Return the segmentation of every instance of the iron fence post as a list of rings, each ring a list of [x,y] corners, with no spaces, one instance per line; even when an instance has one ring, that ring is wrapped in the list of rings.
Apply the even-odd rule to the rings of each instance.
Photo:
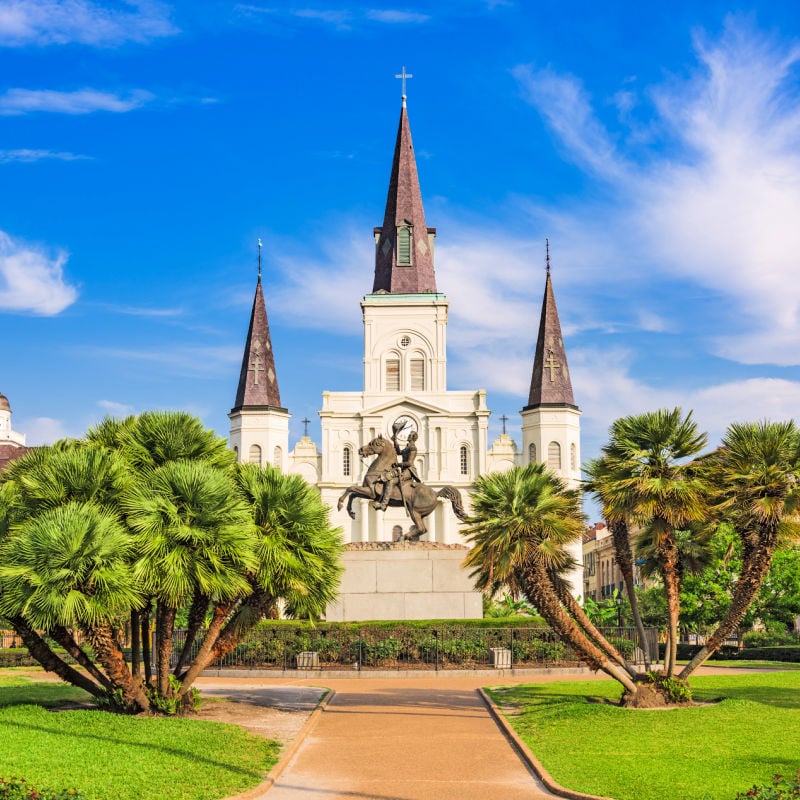
[[[435,641],[435,671],[439,671],[439,631],[436,629],[434,629],[433,633]]]

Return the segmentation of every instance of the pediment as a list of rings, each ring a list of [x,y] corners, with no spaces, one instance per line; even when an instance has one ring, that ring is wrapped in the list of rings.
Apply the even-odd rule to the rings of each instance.
[[[391,399],[363,409],[361,413],[362,416],[367,416],[383,414],[390,410],[399,415],[405,413],[411,413],[419,416],[434,415],[448,415],[452,413],[451,411],[442,406],[424,402],[418,399],[407,396],[402,396]]]

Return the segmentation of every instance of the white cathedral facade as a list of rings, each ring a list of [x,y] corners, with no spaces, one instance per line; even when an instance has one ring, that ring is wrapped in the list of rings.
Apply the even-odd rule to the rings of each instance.
[[[322,392],[320,446],[304,436],[290,451],[288,436],[289,412],[281,404],[261,279],[259,274],[234,408],[230,412],[230,442],[241,461],[271,463],[316,485],[332,511],[331,520],[343,529],[344,542],[391,541],[398,525],[405,533],[410,525],[403,508],[375,509],[370,501],[354,501],[355,520],[337,509],[337,500],[349,485],[362,483],[367,464],[359,458],[358,449],[379,435],[389,439],[395,421],[403,424],[402,436],[418,432],[416,472],[435,491],[448,484],[458,489],[468,510],[470,486],[479,475],[532,461],[542,461],[574,487],[580,479],[580,411],[575,404],[548,266],[528,400],[521,412],[521,450],[506,433],[488,443],[489,410],[484,389],[452,391],[447,389],[447,329],[449,302],[436,283],[434,260],[436,229],[427,227],[405,103],[403,99],[383,224],[374,229],[375,263],[372,291],[361,297],[364,331],[363,388],[349,392]],[[463,543],[449,502],[443,501],[426,521],[429,531],[424,539],[445,544]],[[576,556],[580,562],[580,544],[576,545]],[[533,342],[535,321],[529,331]],[[580,574],[574,586],[581,588]]]

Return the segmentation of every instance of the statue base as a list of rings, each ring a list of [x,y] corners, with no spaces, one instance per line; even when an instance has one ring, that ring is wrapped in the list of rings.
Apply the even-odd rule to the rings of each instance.
[[[462,564],[469,549],[463,545],[424,542],[359,542],[346,545],[342,557],[344,568],[338,598],[327,607],[326,620],[330,622],[442,619],[477,619],[483,616],[482,598]]]

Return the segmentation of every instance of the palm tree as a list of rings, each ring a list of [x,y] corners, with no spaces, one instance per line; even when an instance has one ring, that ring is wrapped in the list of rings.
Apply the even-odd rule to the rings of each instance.
[[[651,542],[663,582],[667,606],[668,647],[665,657],[665,671],[668,677],[675,672],[680,604],[680,554],[675,531],[688,529],[691,523],[703,520],[706,515],[706,487],[700,474],[688,461],[706,445],[707,435],[699,432],[690,412],[684,417],[679,407],[671,410],[665,409],[619,419],[611,425],[609,442],[602,450],[602,460],[592,471],[592,485],[615,526],[623,524],[638,526]]]
[[[98,681],[94,686],[85,678],[77,682],[71,672],[59,669],[60,674],[96,696],[104,694],[112,685],[123,690],[123,707],[136,711],[148,710],[149,704],[140,684],[131,677],[113,629],[140,597],[129,559],[133,542],[115,514],[94,503],[70,501],[63,505],[47,509],[13,526],[0,551],[0,614],[21,623],[23,638],[30,639],[32,631],[84,630],[107,677],[100,675],[89,659],[89,674]],[[52,664],[52,655],[43,654],[46,661]],[[41,644],[35,644],[36,652],[42,653]]]
[[[570,564],[571,558],[565,548],[583,534],[584,522],[578,491],[567,489],[564,483],[538,462],[499,473],[478,477],[472,496],[473,513],[468,519],[464,532],[473,547],[465,561],[465,566],[471,567],[478,588],[493,592],[505,584],[521,590],[556,632],[565,638],[594,670],[601,670],[620,682],[632,697],[640,690],[628,670],[609,653],[610,646],[598,631],[590,636],[583,627],[584,620],[569,603],[559,573]]]
[[[764,422],[757,423],[732,424],[725,435],[721,447],[705,459],[702,464],[714,489],[715,511],[719,518],[732,524],[741,541],[742,553],[742,570],[734,589],[729,610],[708,641],[681,673],[680,678],[687,677],[715,652],[735,629],[756,597],[769,570],[773,554],[782,541],[797,541],[800,535],[800,432],[792,422]]]
[[[229,472],[221,470],[204,461],[180,460],[166,463],[146,473],[144,479],[121,499],[127,522],[135,534],[136,558],[133,569],[145,595],[156,599],[157,689],[162,698],[173,695],[169,678],[175,616],[178,609],[189,602],[205,602],[203,616],[211,598],[220,609],[215,618],[221,617],[207,634],[213,640],[226,616],[222,609],[229,609],[251,591],[245,575],[256,568],[255,541],[252,520]]]
[[[257,568],[248,575],[252,591],[227,623],[210,660],[217,660],[230,652],[243,635],[261,619],[273,612],[279,599],[284,600],[287,613],[294,617],[317,618],[324,612],[328,603],[335,598],[342,569],[340,559],[342,547],[341,530],[330,525],[328,508],[322,501],[318,492],[298,475],[287,475],[268,465],[263,468],[250,464],[237,464],[235,472],[236,482],[248,505],[257,529]]]

